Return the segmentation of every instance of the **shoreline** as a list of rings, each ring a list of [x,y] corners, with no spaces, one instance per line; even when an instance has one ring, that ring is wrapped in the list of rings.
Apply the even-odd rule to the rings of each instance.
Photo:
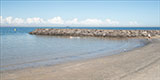
[[[10,80],[8,79],[17,80],[53,80],[51,79],[60,80],[78,80],[76,79],[83,80],[105,80],[103,79],[112,80],[152,80],[150,79],[156,80],[160,79],[160,76],[157,75],[160,74],[160,49],[159,51],[160,43],[160,38],[155,38],[157,39],[151,39],[152,42],[148,44],[143,47],[138,48],[130,51],[121,53],[119,54],[115,54],[110,56],[102,57],[94,59],[87,60],[83,61],[78,61],[51,66],[35,68],[24,69],[22,70],[18,70],[7,72],[2,73],[3,78],[1,79],[4,80]]]
[[[123,49],[119,49],[109,52],[104,52],[104,53],[109,55],[105,55],[101,56],[103,55],[100,56],[87,58],[74,60],[68,61],[63,61],[55,64],[45,65],[41,66],[43,65],[36,66],[26,67],[20,67],[22,68],[18,67],[20,68],[8,68],[7,70],[7,68],[3,70],[2,68],[8,67],[11,66],[9,67],[13,66],[14,67],[14,65],[21,65],[22,63],[17,64],[13,64],[9,65],[1,66],[1,68],[0,72],[10,71],[8,72],[13,71],[15,71],[24,69],[33,68],[41,67],[54,66],[61,64],[72,63],[73,62],[86,61],[100,58],[104,58],[105,57],[114,55],[119,54],[130,51],[132,51],[139,48],[143,47],[149,44],[150,43],[152,43],[150,41],[145,38],[104,38],[102,37],[103,38],[97,37],[88,37],[91,38],[97,38],[95,39],[99,38],[97,39],[101,38],[99,39],[109,40],[113,40],[120,41],[118,40],[122,41],[120,40],[125,41],[129,42],[128,41],[128,40],[132,42],[132,39],[134,43],[135,42],[138,42],[136,43],[140,45],[136,47],[130,47],[132,46]],[[31,62],[24,62],[24,65],[26,63],[33,63]],[[66,37],[64,36],[59,36],[60,37]],[[55,36],[55,37],[59,37],[57,36]],[[83,37],[86,38],[86,36]],[[135,39],[137,40],[135,41],[134,42]]]

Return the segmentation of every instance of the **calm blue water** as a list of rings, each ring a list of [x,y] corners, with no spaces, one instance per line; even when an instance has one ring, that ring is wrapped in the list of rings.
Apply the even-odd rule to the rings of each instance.
[[[72,38],[66,37],[44,36],[32,35],[28,34],[28,32],[30,32],[37,28],[33,27],[28,28],[24,27],[1,27],[1,47],[0,45],[1,52],[1,56],[0,60],[1,62],[1,66],[0,66],[2,71],[5,70],[26,68],[31,67],[44,66],[57,64],[72,61],[78,60],[82,60],[99,57],[111,55],[130,50],[139,47],[146,45],[145,41],[140,39],[118,40],[103,38],[83,37],[75,37],[71,39]],[[149,29],[160,29],[158,28],[146,28]],[[110,28],[103,28],[106,29],[112,29]],[[13,30],[16,28],[16,31]],[[93,28],[89,28],[89,29],[93,29]],[[98,29],[96,28],[94,28],[94,29]],[[112,28],[115,29],[117,28]],[[140,28],[143,29],[145,28]]]

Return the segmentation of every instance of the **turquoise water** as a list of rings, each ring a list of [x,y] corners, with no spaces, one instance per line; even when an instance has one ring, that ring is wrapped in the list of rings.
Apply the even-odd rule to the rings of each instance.
[[[0,45],[1,53],[1,59],[0,57],[1,63],[1,70],[9,70],[26,68],[31,67],[44,66],[53,65],[66,62],[78,60],[83,60],[93,58],[101,57],[115,54],[133,49],[139,47],[143,46],[146,44],[145,40],[139,39],[119,40],[110,39],[104,38],[84,37],[72,37],[74,38],[66,37],[44,36],[32,35],[28,34],[28,32],[30,32],[37,28],[33,27],[35,28],[26,28],[24,27],[18,28],[17,27],[15,32],[14,29],[16,28],[12,28],[6,27],[8,28],[1,27],[1,47]]]

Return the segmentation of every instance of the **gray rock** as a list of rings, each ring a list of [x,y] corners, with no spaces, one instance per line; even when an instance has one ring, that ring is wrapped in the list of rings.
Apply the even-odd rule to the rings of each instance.
[[[61,36],[90,36],[105,37],[150,37],[158,35],[160,35],[160,30],[105,30],[89,29],[37,29],[31,32],[30,33],[30,34],[41,35],[46,35]]]

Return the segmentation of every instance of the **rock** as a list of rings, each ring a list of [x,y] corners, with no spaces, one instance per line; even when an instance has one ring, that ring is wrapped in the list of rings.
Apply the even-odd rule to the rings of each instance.
[[[104,37],[150,37],[158,35],[160,35],[160,30],[105,30],[89,29],[37,29],[31,32],[30,33],[30,34],[41,35],[46,35],[61,36],[89,36]]]

